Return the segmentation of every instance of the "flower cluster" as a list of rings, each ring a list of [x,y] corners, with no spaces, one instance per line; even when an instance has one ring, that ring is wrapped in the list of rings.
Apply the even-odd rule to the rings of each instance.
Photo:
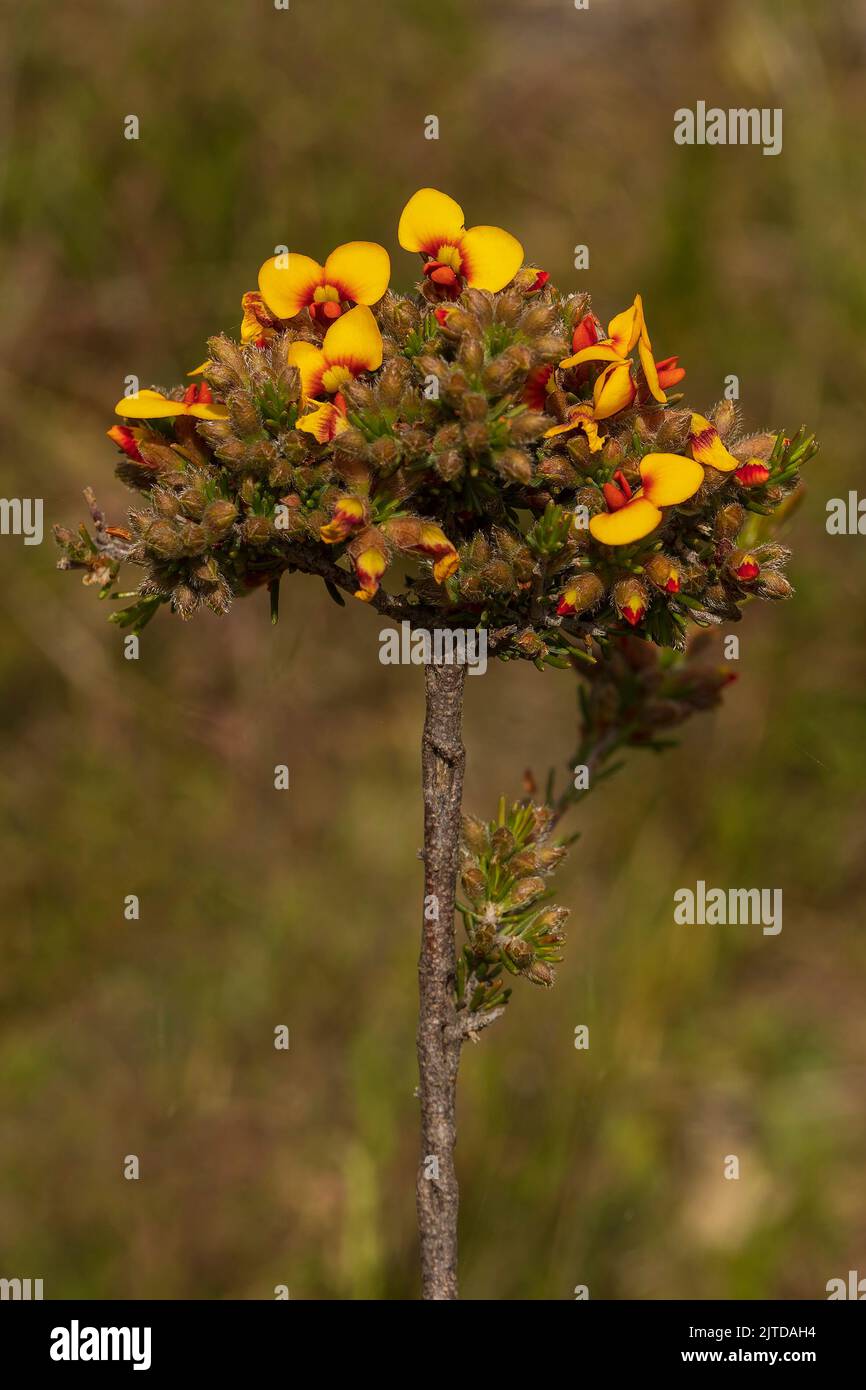
[[[461,206],[441,192],[423,188],[410,199],[399,220],[398,242],[421,259],[421,279],[410,296],[391,291],[389,252],[372,242],[350,241],[319,261],[292,251],[265,261],[256,288],[243,295],[240,335],[214,337],[191,385],[139,390],[118,402],[110,437],[120,450],[116,473],[137,496],[123,525],[57,532],[64,568],[76,568],[106,596],[119,597],[119,570],[127,562],[143,571],[132,602],[112,616],[137,630],[164,605],[185,619],[203,607],[224,614],[235,598],[266,587],[276,615],[280,579],[296,570],[319,575],[339,603],[344,592],[417,625],[483,626],[497,655],[563,666],[596,661],[599,646],[632,629],[659,645],[682,649],[688,625],[736,619],[749,598],[782,598],[792,591],[782,571],[786,552],[766,535],[767,518],[789,504],[815,443],[808,435],[744,434],[727,402],[703,417],[670,393],[686,375],[676,357],[655,358],[640,295],[603,329],[585,294],[562,293],[538,267],[526,267],[521,243],[500,227],[466,226]]]

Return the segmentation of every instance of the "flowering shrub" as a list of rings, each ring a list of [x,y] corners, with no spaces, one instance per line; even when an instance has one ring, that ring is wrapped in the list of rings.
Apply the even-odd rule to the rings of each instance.
[[[236,599],[265,588],[276,621],[281,579],[298,571],[319,576],[340,605],[347,594],[416,629],[480,629],[491,654],[582,674],[580,734],[574,759],[597,784],[623,747],[664,747],[663,731],[716,702],[729,677],[709,655],[706,639],[688,648],[689,631],[738,621],[747,602],[789,597],[785,548],[771,538],[771,527],[794,503],[801,469],[817,448],[811,435],[744,431],[727,401],[705,415],[685,406],[678,390],[686,374],[675,355],[656,358],[641,295],[603,327],[585,294],[559,290],[544,270],[525,266],[521,243],[497,226],[466,226],[462,207],[440,191],[421,189],[399,217],[398,242],[421,259],[420,281],[409,296],[389,289],[390,257],[382,246],[359,240],[337,247],[322,264],[300,253],[276,254],[259,269],[258,288],[243,295],[240,335],[210,338],[207,359],[189,375],[193,384],[138,390],[119,401],[109,435],[120,451],[117,474],[136,496],[124,525],[108,525],[89,492],[94,531],[55,528],[64,568],[79,569],[104,597],[132,598],[111,620],[137,632],[163,607],[186,620],[202,607],[224,615]],[[455,964],[452,929],[456,860],[429,804],[425,843],[428,894],[442,909],[445,936],[424,941],[432,983],[421,1001],[432,1030],[419,1033],[423,1112],[437,1067],[445,1076],[426,1131],[430,1145],[457,1075],[446,1050],[497,1017],[508,997],[507,976],[551,984],[566,910],[551,905],[547,879],[566,849],[552,838],[563,812],[589,788],[574,783],[558,794],[552,777],[542,800],[530,777],[524,798],[489,822],[465,818],[461,853],[466,946]],[[432,1297],[457,1287],[437,1209],[419,1182],[419,1208]],[[430,723],[430,796],[443,769],[459,763],[459,701],[447,690]],[[141,571],[136,592],[121,594],[119,572],[127,563]],[[447,813],[459,817],[461,781],[451,778]]]

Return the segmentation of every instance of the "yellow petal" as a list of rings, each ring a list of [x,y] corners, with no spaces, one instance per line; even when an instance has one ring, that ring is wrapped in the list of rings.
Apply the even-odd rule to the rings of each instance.
[[[182,402],[170,401],[161,393],[146,389],[122,399],[115,407],[115,413],[128,418],[146,419],[165,418],[188,413],[188,406]]]
[[[375,595],[379,587],[381,577],[387,566],[387,560],[383,553],[377,549],[371,548],[362,552],[354,561],[356,574],[361,586],[353,595],[362,601],[369,602]]]
[[[715,427],[705,418],[697,414],[692,414],[691,419],[689,441],[693,458],[720,471],[726,472],[736,470],[741,465],[724,446]]]
[[[543,438],[551,438],[579,428],[585,432],[591,452],[595,452],[603,447],[593,415],[593,408],[588,404],[583,404],[572,408],[569,412],[569,417],[565,423],[552,427],[545,432]]]
[[[442,584],[458,570],[460,563],[458,552],[452,549],[436,561],[433,566],[433,577],[437,583]]]
[[[703,481],[703,471],[699,463],[679,455],[667,453],[649,453],[642,459],[639,468],[643,484],[643,495],[656,506],[668,506],[683,502],[695,494]]]
[[[626,310],[617,315],[610,321],[608,335],[610,341],[623,357],[633,349],[640,335],[643,324],[643,313],[641,295],[636,295],[633,304]]]
[[[220,420],[228,418],[229,412],[225,406],[217,403],[194,403],[185,408],[184,412],[201,419],[212,420]]]
[[[326,260],[323,275],[324,282],[338,290],[341,298],[367,305],[375,303],[381,298],[387,288],[390,276],[390,259],[386,250],[378,244],[361,241],[354,241],[336,248]]]
[[[267,260],[260,269],[258,278],[259,288],[267,307],[279,318],[288,319],[293,317],[312,301],[315,289],[323,283],[323,267],[311,258],[297,253],[289,253]]]
[[[193,376],[203,374],[211,365],[210,359],[207,359],[194,369],[190,370],[187,374],[187,376]]]
[[[299,339],[289,345],[286,356],[288,364],[297,368],[300,372],[302,392],[305,399],[315,396],[322,388],[322,377],[328,365],[323,351],[314,345]]]
[[[383,359],[383,347],[381,334],[373,314],[366,305],[359,304],[336,320],[328,330],[323,341],[322,351],[328,365],[344,365],[354,375],[378,369]]]
[[[297,428],[314,436],[318,442],[323,443],[329,441],[348,428],[348,422],[344,414],[332,403],[317,404],[315,409],[304,415],[297,422]],[[326,540],[331,539],[325,536],[323,527],[322,538]]]
[[[647,383],[654,398],[661,403],[666,402],[667,396],[660,386],[659,380],[651,345],[647,336],[642,334],[638,347],[639,356]]]
[[[597,379],[594,386],[594,415],[597,420],[606,419],[631,405],[635,395],[635,387],[631,375],[630,362],[618,362],[610,365],[604,369]]]
[[[457,245],[463,233],[464,217],[462,208],[450,196],[430,188],[423,188],[414,194],[403,209],[398,226],[398,242],[405,250],[434,254],[443,243]]]
[[[242,296],[241,305],[243,313],[241,325],[241,340],[245,343],[257,340],[265,334],[265,329],[259,320],[255,311],[258,305],[265,309],[263,298],[259,292],[249,291]]]
[[[601,543],[610,546],[627,545],[644,537],[656,528],[662,519],[662,512],[644,497],[637,495],[625,506],[614,512],[605,512],[594,515],[590,520],[589,528],[592,536]]]
[[[575,354],[559,363],[560,367],[565,369],[591,361],[623,362],[623,354],[609,343],[602,342],[582,349]]]
[[[509,233],[501,228],[490,226],[476,226],[464,233],[459,245],[462,272],[469,286],[495,293],[510,282],[523,263],[524,255],[522,244]]]

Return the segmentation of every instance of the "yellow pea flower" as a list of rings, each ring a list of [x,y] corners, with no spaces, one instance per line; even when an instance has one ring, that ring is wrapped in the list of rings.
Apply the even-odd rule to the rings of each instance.
[[[380,331],[371,310],[363,305],[358,305],[337,319],[326,332],[321,347],[302,340],[292,342],[288,347],[287,362],[299,369],[304,400],[310,400],[323,391],[332,396],[363,372],[377,370],[383,359],[383,345]]]
[[[327,544],[339,544],[345,540],[364,523],[366,515],[365,505],[361,499],[349,495],[337,499],[333,511],[331,521],[320,528],[320,538]]]
[[[693,496],[703,481],[703,469],[699,463],[676,454],[650,453],[639,464],[642,486],[634,492],[621,470],[617,470],[613,481],[604,485],[603,491],[610,511],[595,514],[590,520],[590,533],[597,541],[609,546],[627,545],[643,538],[655,529],[663,519],[662,507],[678,504]]]
[[[379,589],[381,578],[387,567],[387,557],[378,547],[368,547],[352,558],[360,588],[354,592],[354,597],[364,602],[370,602]]]
[[[229,413],[224,405],[216,403],[206,382],[188,386],[181,401],[174,401],[157,391],[146,389],[122,399],[115,407],[115,413],[126,418],[147,419],[167,418],[185,415],[208,420],[226,419]]]
[[[258,283],[264,303],[280,319],[291,319],[307,307],[312,318],[322,321],[335,320],[341,316],[346,301],[370,306],[382,298],[388,286],[390,275],[390,259],[386,250],[377,243],[354,241],[340,246],[330,254],[322,266],[312,258],[296,253],[288,253],[266,260],[259,272]]]
[[[422,522],[418,539],[412,550],[433,560],[433,573],[435,581],[441,584],[459,569],[459,555],[453,544],[437,524],[426,522]]]
[[[500,290],[511,281],[523,262],[523,246],[509,233],[497,227],[481,226],[465,229],[463,210],[455,200],[435,189],[423,188],[414,194],[403,209],[398,226],[398,240],[403,249],[421,253],[425,260],[424,274],[444,291],[458,292],[463,284],[493,292]]]
[[[612,362],[599,374],[594,385],[592,404],[583,401],[569,410],[566,421],[546,431],[544,437],[550,438],[581,428],[586,435],[591,452],[595,452],[603,448],[596,423],[606,419],[631,405],[635,397],[636,391],[629,362]]]
[[[690,422],[689,443],[693,458],[702,464],[708,465],[722,472],[730,472],[740,468],[740,463],[725,447],[714,425],[704,417],[692,413]]]
[[[314,436],[319,443],[329,442],[348,428],[345,400],[339,392],[332,402],[312,403],[314,407],[297,421],[297,428]]]
[[[593,344],[583,347],[560,363],[560,367],[566,369],[587,362],[601,361],[616,364],[630,361],[629,355],[637,345],[639,358],[649,390],[654,398],[662,404],[668,400],[660,384],[659,377],[645,320],[641,295],[637,294],[631,306],[613,318],[608,325],[608,337]]]

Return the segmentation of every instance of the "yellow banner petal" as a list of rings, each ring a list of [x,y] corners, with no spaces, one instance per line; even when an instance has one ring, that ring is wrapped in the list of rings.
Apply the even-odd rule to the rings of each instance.
[[[510,282],[523,263],[524,253],[521,243],[509,233],[501,228],[490,226],[476,226],[464,233],[460,242],[461,271],[469,286],[495,293]]]
[[[288,364],[299,369],[303,396],[308,399],[318,394],[322,387],[322,377],[328,365],[323,351],[311,343],[300,340],[290,343],[286,356]]]
[[[615,316],[610,322],[608,332],[609,339],[622,357],[631,352],[639,338],[643,324],[643,313],[641,295],[636,295],[633,304],[626,310]]]
[[[259,288],[266,305],[280,319],[292,318],[312,301],[315,289],[323,282],[323,267],[311,258],[297,253],[289,253],[267,260],[260,269],[258,279]]]
[[[667,453],[649,453],[642,459],[639,468],[643,484],[643,495],[656,506],[668,506],[683,502],[695,494],[703,481],[703,470],[699,463],[679,455]]]
[[[722,472],[733,471],[741,465],[724,446],[715,427],[706,418],[692,413],[690,425],[690,436],[689,441],[693,458]]]
[[[323,277],[325,283],[337,289],[341,298],[367,305],[376,303],[384,294],[390,278],[390,259],[386,250],[378,244],[362,241],[354,241],[340,246],[329,255],[325,263]]]
[[[662,519],[662,512],[644,497],[637,495],[626,506],[614,512],[605,512],[594,515],[590,520],[589,528],[592,536],[601,543],[610,546],[620,546],[630,544],[646,536],[658,526]]]
[[[457,245],[463,233],[465,215],[459,204],[447,195],[431,188],[423,188],[414,194],[403,209],[398,226],[398,242],[403,249],[433,255],[443,243]]]
[[[115,413],[127,418],[147,419],[166,418],[188,413],[188,407],[182,402],[170,401],[161,393],[146,389],[122,399],[115,407]]]
[[[322,351],[328,365],[344,365],[354,375],[378,369],[383,359],[383,347],[381,334],[371,310],[365,305],[359,304],[336,320],[328,330],[324,339]]]
[[[217,403],[194,403],[186,408],[184,412],[201,419],[210,420],[220,420],[228,418],[229,412],[225,406]]]

